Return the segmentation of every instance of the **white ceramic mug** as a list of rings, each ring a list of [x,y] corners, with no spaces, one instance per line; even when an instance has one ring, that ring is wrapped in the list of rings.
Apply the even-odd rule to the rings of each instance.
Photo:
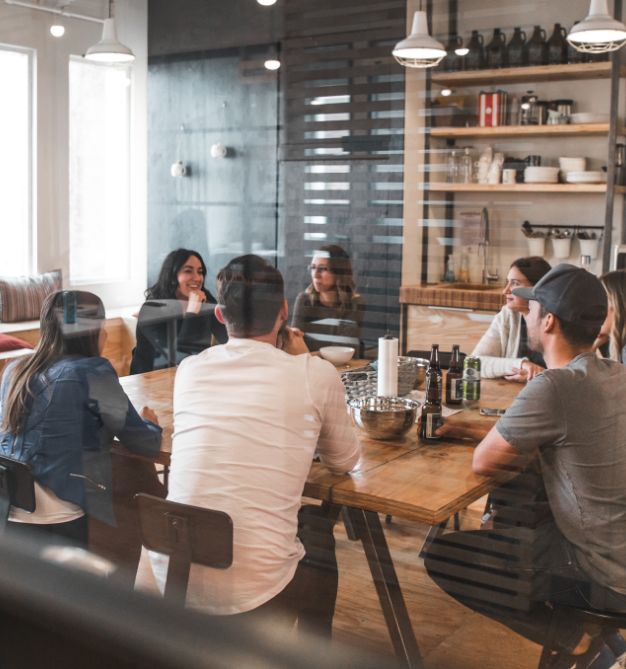
[[[502,177],[502,184],[515,184],[516,180],[517,170],[508,168],[503,170]]]

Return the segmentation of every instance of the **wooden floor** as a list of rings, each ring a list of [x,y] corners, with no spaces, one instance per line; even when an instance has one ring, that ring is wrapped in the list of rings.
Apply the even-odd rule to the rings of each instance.
[[[428,578],[418,554],[428,527],[394,518],[391,525],[385,525],[385,531],[415,632],[427,669],[534,669],[537,665],[540,652],[539,646],[520,637],[505,627],[467,609],[445,594]],[[335,533],[339,566],[339,591],[334,622],[334,639],[379,654],[390,656],[392,652],[386,627],[360,543],[349,541],[342,524],[338,523]],[[480,510],[476,507],[466,512],[462,528],[477,528]]]

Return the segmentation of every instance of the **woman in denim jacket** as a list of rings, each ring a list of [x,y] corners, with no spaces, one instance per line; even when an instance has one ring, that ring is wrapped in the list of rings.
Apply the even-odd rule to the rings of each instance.
[[[41,339],[33,354],[16,362],[5,371],[0,388],[0,453],[30,465],[35,481],[36,508],[32,514],[11,506],[8,531],[29,534],[54,533],[79,544],[87,545],[87,513],[113,525],[110,452],[113,436],[118,437],[125,447],[138,454],[157,455],[160,446],[161,429],[153,411],[145,406],[139,415],[124,392],[110,362],[100,356],[107,335],[103,326],[105,315],[103,304],[96,295],[82,291],[64,291],[51,294],[44,303],[41,314]]]

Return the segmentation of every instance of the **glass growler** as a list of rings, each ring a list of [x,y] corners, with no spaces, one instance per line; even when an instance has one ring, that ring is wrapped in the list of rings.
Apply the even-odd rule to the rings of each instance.
[[[547,42],[547,60],[548,64],[561,64],[567,62],[568,54],[568,44],[566,40],[567,32],[565,28],[559,23],[555,23],[553,33]]]
[[[525,43],[526,45],[526,33],[519,27],[515,27],[513,35],[506,49],[508,64],[509,67],[517,67],[527,65]]]
[[[525,47],[527,64],[532,66],[537,65],[543,65],[547,64],[547,55],[546,32],[539,26],[535,26],[534,31],[531,37],[526,43]]]

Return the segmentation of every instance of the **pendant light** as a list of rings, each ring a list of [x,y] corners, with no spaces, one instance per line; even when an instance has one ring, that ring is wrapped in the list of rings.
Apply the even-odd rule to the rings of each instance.
[[[120,43],[117,37],[114,15],[114,0],[109,0],[109,7],[108,18],[104,20],[102,36],[101,40],[95,45],[89,48],[84,56],[86,60],[97,62],[116,63],[128,63],[134,61],[135,57],[131,49]]]
[[[426,12],[419,10],[414,13],[411,35],[394,46],[392,53],[397,62],[406,67],[415,68],[428,68],[436,66],[446,54],[444,46],[429,35]]]
[[[626,26],[612,17],[608,11],[607,0],[591,0],[589,14],[585,19],[574,25],[567,36],[567,40],[572,47],[581,52],[588,53],[602,53],[619,50],[626,42]]]

